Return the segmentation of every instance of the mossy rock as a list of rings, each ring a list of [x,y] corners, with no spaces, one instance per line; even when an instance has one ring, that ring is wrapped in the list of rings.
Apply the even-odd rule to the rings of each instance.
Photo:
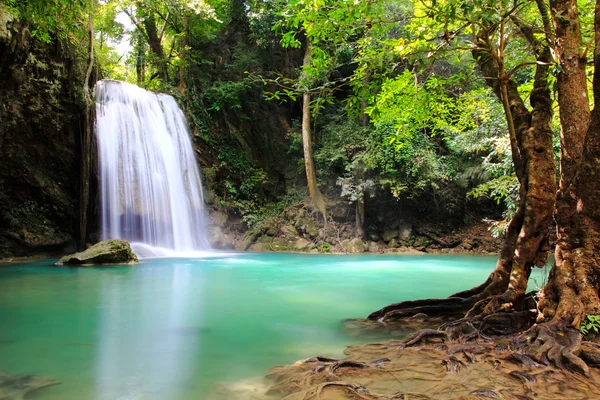
[[[129,264],[136,264],[139,262],[137,256],[133,252],[128,242],[124,240],[115,239],[100,242],[90,247],[84,251],[65,256],[58,261],[57,265],[82,265]]]

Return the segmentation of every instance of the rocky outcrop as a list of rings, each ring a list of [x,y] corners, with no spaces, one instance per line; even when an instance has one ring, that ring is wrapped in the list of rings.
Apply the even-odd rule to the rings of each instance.
[[[0,257],[64,252],[65,246],[72,243],[77,224],[77,198],[78,152],[81,106],[78,100],[76,84],[83,81],[83,64],[78,63],[75,51],[57,43],[47,44],[32,38],[28,27],[14,18],[0,1],[0,155],[0,250]]]
[[[57,265],[112,265],[135,264],[139,263],[137,256],[133,252],[128,241],[115,239],[100,242],[90,247],[84,251],[65,256],[58,261]]]

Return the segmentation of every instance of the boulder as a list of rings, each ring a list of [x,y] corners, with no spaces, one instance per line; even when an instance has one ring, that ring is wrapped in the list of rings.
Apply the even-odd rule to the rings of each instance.
[[[378,233],[374,231],[369,231],[368,234],[371,240],[375,242],[377,242],[381,240],[381,237]]]
[[[371,241],[369,241],[367,247],[368,252],[373,253],[382,253],[385,245],[383,245],[377,242]]]
[[[346,247],[346,251],[349,253],[362,253],[366,251],[367,245],[361,239],[355,238],[351,240],[350,241]]]
[[[268,243],[260,242],[262,241],[258,241],[254,243],[248,248],[248,251],[255,252],[261,252],[270,251],[270,247]]]
[[[211,247],[215,249],[228,250],[233,249],[233,244],[231,239],[224,233],[220,227],[216,226],[209,229],[209,243]]]
[[[307,240],[303,238],[299,238],[297,241],[290,243],[291,247],[292,248],[296,250],[303,250],[307,248],[312,242]]]
[[[65,256],[58,261],[57,265],[88,265],[121,264],[136,264],[139,262],[137,256],[133,252],[128,242],[124,240],[114,239],[100,242],[90,247],[84,251]]]
[[[298,236],[298,232],[296,228],[292,225],[287,224],[289,225],[284,225],[281,229],[281,231],[284,235],[289,236]]]
[[[398,230],[387,230],[389,231],[385,231],[382,235],[383,241],[387,242],[385,243],[389,242],[394,239],[398,238],[399,233]]]
[[[395,239],[389,240],[388,247],[393,249],[396,248],[400,247],[398,241]]]
[[[247,232],[240,242],[235,246],[237,251],[244,251],[248,249],[256,240],[260,233],[258,230],[254,230]]]
[[[225,225],[227,221],[228,217],[226,213],[219,211],[215,211],[210,214],[210,218],[214,224],[221,227]]]
[[[399,239],[403,241],[405,241],[409,240],[412,234],[412,226],[409,222],[403,221],[399,224],[398,232],[399,230]]]
[[[303,230],[310,238],[314,238],[318,236],[319,232],[319,228],[314,222],[310,221],[303,226]]]

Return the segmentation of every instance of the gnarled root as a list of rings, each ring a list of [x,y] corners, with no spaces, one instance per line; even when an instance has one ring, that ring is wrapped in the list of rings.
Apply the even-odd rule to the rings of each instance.
[[[600,344],[589,342],[583,342],[580,348],[581,352],[580,352],[579,356],[587,365],[595,367],[600,367]]]
[[[392,399],[413,400],[431,400],[430,396],[416,393],[402,392],[398,392],[391,395],[382,395],[370,392],[363,386],[359,384],[341,381],[337,382],[328,382],[320,384],[316,388],[305,393],[303,400],[310,400],[312,399],[319,400],[323,399],[323,394],[326,389],[341,389],[349,398],[365,400],[388,400]],[[338,398],[336,393],[335,398]]]
[[[575,353],[580,350],[582,339],[581,334],[572,328],[562,327],[552,323],[543,323],[535,326],[513,340],[511,346],[515,349],[521,350],[530,354],[539,362],[546,365],[552,364],[562,370],[570,369],[588,376],[589,372],[589,366]]]
[[[424,329],[417,332],[401,343],[399,347],[403,348],[413,346],[421,343],[433,340],[444,342],[448,340],[447,334],[445,331],[429,329]]]
[[[382,322],[407,318],[419,314],[424,314],[428,316],[440,316],[442,315],[450,317],[462,316],[467,311],[468,311],[475,302],[472,298],[465,299],[465,298],[452,297],[444,299],[428,299],[412,301],[405,301],[392,304],[370,314],[367,319],[374,320],[378,320]]]

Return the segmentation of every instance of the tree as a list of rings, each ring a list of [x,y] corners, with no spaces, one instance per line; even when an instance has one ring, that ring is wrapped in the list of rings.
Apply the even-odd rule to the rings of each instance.
[[[545,262],[547,233],[553,211],[555,187],[551,148],[551,99],[549,89],[549,70],[552,63],[551,48],[557,54],[559,71],[557,82],[561,129],[561,157],[560,184],[554,214],[557,226],[556,262],[540,297],[538,322],[543,322],[524,333],[517,342],[560,366],[566,364],[584,373],[588,367],[574,352],[579,349],[581,338],[577,330],[586,315],[597,315],[600,310],[598,294],[600,278],[600,223],[596,217],[600,211],[598,178],[600,173],[600,113],[594,109],[590,116],[585,71],[587,49],[583,49],[577,1],[551,1],[551,13],[544,1],[537,0],[533,10],[519,4],[503,3],[498,14],[497,3],[475,2],[479,9],[469,8],[476,18],[467,20],[457,16],[458,4],[451,2],[421,3],[438,22],[442,14],[451,18],[440,19],[447,30],[453,21],[461,21],[468,26],[476,25],[472,53],[488,84],[503,104],[510,137],[513,161],[520,186],[520,207],[511,221],[497,267],[484,284],[446,299],[396,303],[371,314],[372,319],[389,319],[402,318],[420,312],[435,314],[451,312],[466,312],[465,317],[457,322],[443,325],[444,329],[453,330],[458,326],[484,320],[490,325],[493,320],[486,318],[492,314],[525,313],[525,292],[530,271],[534,265]],[[527,60],[507,66],[507,37],[520,36],[534,51],[535,61]],[[531,111],[525,106],[514,79],[515,72],[529,64],[536,68],[530,97]],[[600,99],[600,2],[596,2],[595,29],[594,97]],[[452,36],[446,29],[441,36]],[[541,39],[535,32],[545,32]]]

